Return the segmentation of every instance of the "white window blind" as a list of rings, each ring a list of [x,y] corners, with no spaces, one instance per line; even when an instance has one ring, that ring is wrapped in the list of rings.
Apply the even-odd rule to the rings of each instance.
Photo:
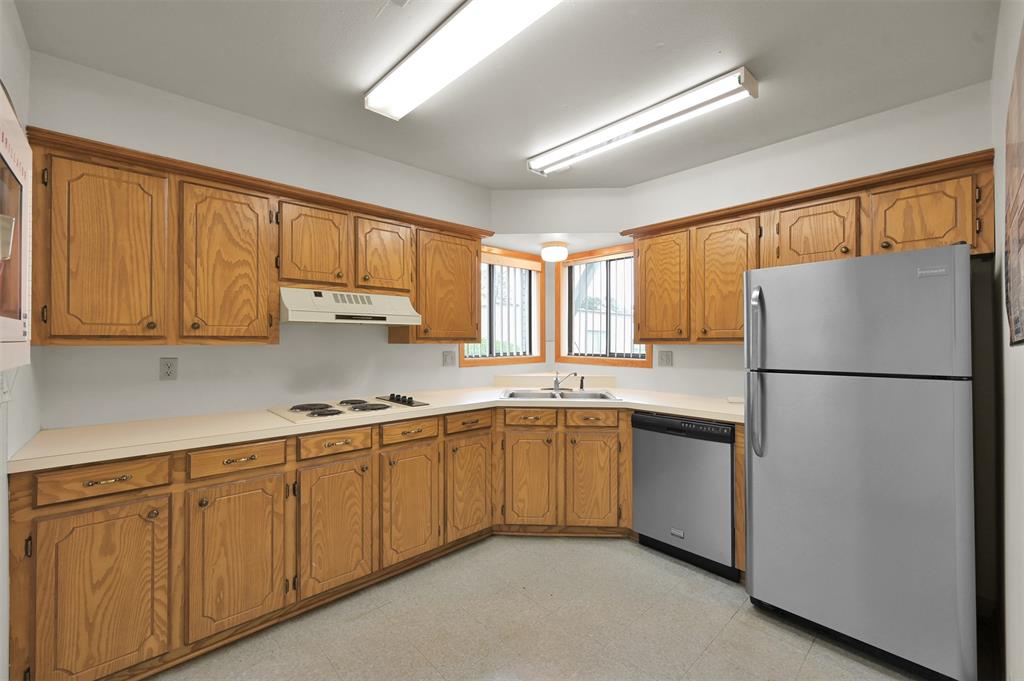
[[[536,273],[529,269],[497,264],[483,263],[481,267],[481,317],[482,335],[480,343],[465,344],[465,358],[524,357],[536,354],[534,346],[534,330],[536,323]]]
[[[567,352],[568,356],[646,359],[646,346],[634,342],[634,279],[633,256],[618,258],[570,265],[568,269],[568,319],[568,345]]]

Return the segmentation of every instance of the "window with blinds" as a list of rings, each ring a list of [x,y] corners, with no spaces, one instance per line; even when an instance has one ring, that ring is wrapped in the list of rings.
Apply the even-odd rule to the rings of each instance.
[[[633,256],[568,265],[567,294],[568,313],[567,322],[568,340],[567,355],[578,357],[601,357],[627,359],[646,359],[646,345],[634,341],[634,277]]]
[[[537,313],[536,294],[536,272],[529,269],[497,264],[483,263],[481,267],[481,321],[482,333],[481,342],[464,346],[464,356],[469,359],[486,358],[525,357],[537,354],[534,340]]]

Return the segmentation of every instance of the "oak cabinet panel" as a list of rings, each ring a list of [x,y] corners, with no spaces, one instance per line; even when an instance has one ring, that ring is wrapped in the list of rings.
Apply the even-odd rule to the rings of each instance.
[[[161,496],[121,505],[104,507],[38,520],[36,528],[37,545],[35,606],[36,648],[33,677],[42,681],[57,680],[92,681],[168,651],[170,592],[169,557],[169,497]]]
[[[692,299],[694,335],[695,340],[742,340],[744,312],[744,271],[757,268],[757,218],[741,220],[693,228],[693,268]]]
[[[269,219],[270,203],[267,197],[184,183],[183,187],[182,244],[182,335],[186,337],[223,337],[268,338],[270,323],[268,307],[273,260]]]
[[[372,453],[350,456],[341,461],[299,470],[299,529],[299,592],[304,599],[372,573],[375,548],[373,525],[376,489]]]
[[[536,429],[506,430],[505,461],[505,516],[507,524],[538,525],[557,525],[559,507],[557,434],[555,429]]]
[[[689,338],[689,232],[676,232],[651,238],[641,239],[636,242],[635,272],[637,281],[637,341],[683,341]]]
[[[617,432],[569,431],[566,436],[566,523],[570,525],[615,527],[618,521],[618,461],[619,441]]]
[[[787,265],[855,257],[858,249],[859,231],[859,202],[857,198],[852,198],[783,210],[779,213],[778,232],[778,250],[777,265]]]
[[[296,203],[282,202],[280,206],[280,276],[284,279],[349,287],[354,285],[354,261],[353,257],[354,239],[351,216],[345,213],[316,208]]]
[[[279,609],[286,604],[290,580],[285,571],[285,482],[283,474],[278,473],[241,481],[192,490],[187,493],[188,539],[188,640],[192,642]]]
[[[354,218],[356,239],[356,283],[357,287],[390,291],[411,292],[414,282],[413,229],[408,225],[360,216]]]
[[[170,456],[156,456],[84,466],[55,471],[47,471],[34,474],[35,488],[35,503],[37,507],[164,485],[171,482]]]
[[[871,249],[874,254],[927,248],[962,243],[975,244],[975,225],[974,214],[975,194],[973,176],[934,182],[871,194],[872,238]]]
[[[442,518],[441,462],[439,444],[435,439],[424,442],[392,447],[381,451],[381,493],[382,565],[386,567],[436,548],[441,544]]]
[[[491,525],[490,471],[491,467],[491,437],[489,432],[481,435],[450,440],[446,442],[445,480],[446,494],[446,541],[451,542],[485,529]]]
[[[417,230],[417,311],[422,315],[422,323],[417,330],[417,335],[424,339],[478,341],[480,337],[480,268],[481,248],[479,240],[448,235],[426,230]]]
[[[167,308],[170,297],[167,272],[169,263],[168,184],[167,178],[62,158],[52,158],[50,281],[51,295],[48,325],[50,336],[97,336],[166,337],[171,324]]]

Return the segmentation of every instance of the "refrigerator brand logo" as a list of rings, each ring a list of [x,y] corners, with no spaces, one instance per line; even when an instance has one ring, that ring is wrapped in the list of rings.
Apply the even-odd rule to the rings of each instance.
[[[947,276],[949,273],[948,267],[925,267],[916,269],[918,278],[943,276]]]

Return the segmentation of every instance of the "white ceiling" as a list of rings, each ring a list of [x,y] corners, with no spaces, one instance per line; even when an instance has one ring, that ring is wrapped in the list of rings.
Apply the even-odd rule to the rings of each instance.
[[[987,0],[908,1],[836,0],[724,0],[712,1],[568,0],[401,121],[392,121],[362,109],[362,94],[459,4],[457,0],[411,0],[404,8],[388,0],[344,0],[332,2],[232,0],[18,0],[19,11],[31,48],[146,84],[427,169],[494,188],[624,187],[990,78],[998,3]],[[761,83],[760,100],[749,100],[608,153],[546,179],[528,172],[524,158],[739,65],[747,65]]]

